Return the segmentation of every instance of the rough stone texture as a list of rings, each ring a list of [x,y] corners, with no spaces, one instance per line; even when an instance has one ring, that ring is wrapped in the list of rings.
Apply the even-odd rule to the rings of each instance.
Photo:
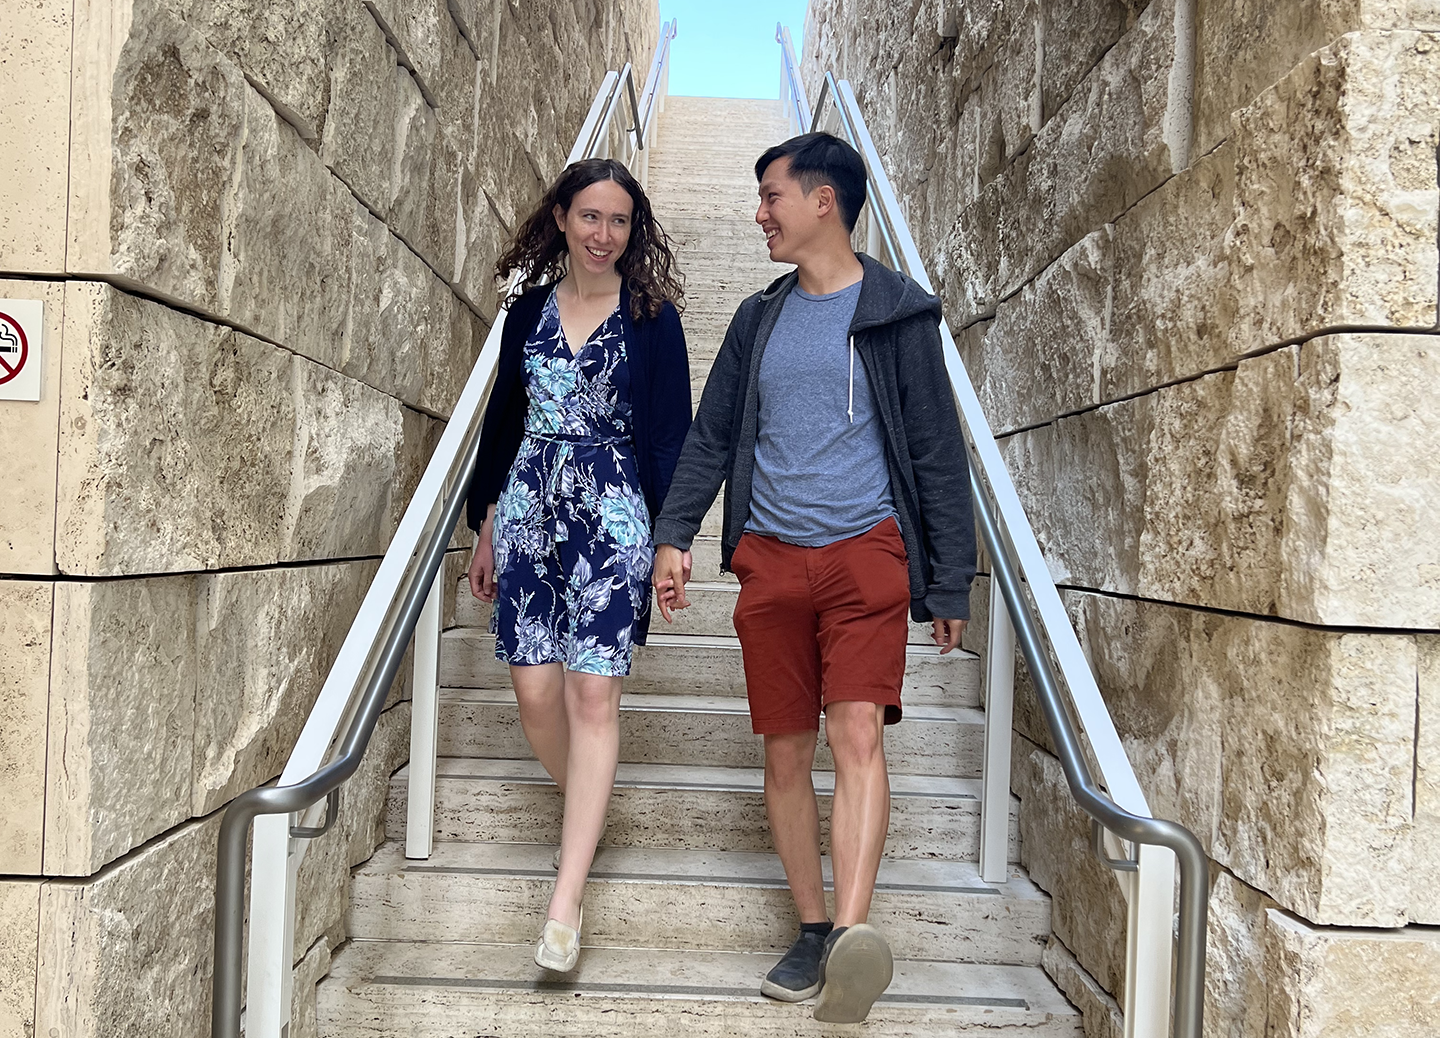
[[[1440,35],[1400,31],[1351,34],[1309,57],[1235,117],[1236,215],[1228,258],[1236,285],[1238,312],[1229,334],[1241,350],[1347,323],[1431,327],[1437,321],[1437,130],[1433,117],[1433,99],[1440,90]]]
[[[290,1036],[294,1038],[319,1038],[316,999],[316,986],[330,971],[332,947],[328,938],[320,938],[307,952],[305,956],[295,968],[293,984]]]
[[[0,817],[0,874],[31,875],[40,874],[43,835],[46,755],[46,732],[49,701],[53,584],[18,580],[0,582],[0,645],[5,646],[0,658],[0,787],[6,791],[6,809]]]
[[[1070,590],[1063,597],[1104,699],[1154,814],[1181,821],[1195,833],[1216,861],[1285,908],[1318,923],[1389,926],[1436,921],[1428,852],[1437,838],[1436,820],[1411,809],[1417,644],[1415,636],[1345,634]],[[1017,661],[1015,725],[1019,737],[1048,757],[1053,751],[1022,664]],[[1026,864],[1038,878],[1066,870],[1066,847],[1048,840],[1026,838]],[[1045,799],[1027,801],[1022,793],[1022,826],[1057,824],[1030,818],[1030,812],[1050,813]],[[973,648],[982,651],[988,601],[976,616]],[[1068,942],[1087,966],[1090,944]],[[988,600],[988,581],[981,580],[971,601]]]
[[[280,554],[294,427],[293,356],[256,340],[104,286],[75,282],[67,288],[65,369],[61,424],[57,558],[66,573],[117,574],[274,563]]]
[[[1062,942],[1052,937],[1043,953],[1042,962],[1047,972],[1055,981],[1067,998],[1080,1009],[1084,1017],[1084,1038],[1124,1038],[1124,1023],[1123,1014],[1113,998],[1083,968]]]
[[[0,108],[0,141],[25,143],[23,147],[0,147],[0,183],[7,185],[0,197],[0,270],[33,273],[63,272],[66,228],[66,172],[69,156],[68,128],[70,95],[69,69],[53,57],[68,50],[73,24],[71,5],[57,0],[17,0],[6,5],[5,33],[0,42],[0,96],[7,100]]]
[[[1368,29],[1440,29],[1440,7],[1431,0],[1308,0],[1276,5],[1257,0],[1197,0],[1195,7],[1196,37],[1195,134],[1197,152],[1206,152],[1232,132],[1231,114],[1283,77],[1302,60],[1346,33]]]
[[[37,402],[0,400],[0,441],[13,446],[6,474],[6,504],[0,520],[0,573],[51,575],[55,570],[56,459],[60,400],[64,285],[59,282],[0,280],[0,298],[39,299],[44,303],[44,327],[42,335],[41,399]],[[0,225],[0,242],[5,233]]]
[[[311,842],[299,870],[297,885],[294,960],[299,964],[314,942],[328,935],[336,945],[345,937],[343,918],[350,899],[351,869],[369,858],[384,839],[387,796],[392,774],[409,759],[410,704],[403,702],[382,714],[360,769],[346,784],[341,795],[341,810],[333,830]]]
[[[55,584],[54,654],[52,658],[44,863],[46,875],[87,876],[120,855],[190,817],[191,764],[195,711],[195,580],[189,576],[89,584],[65,582]]]
[[[32,881],[0,881],[0,1033],[18,1038],[32,1038],[35,1034],[35,996],[38,960],[40,883]]]
[[[338,564],[198,576],[197,677],[193,814],[206,815],[243,791],[278,776],[331,667],[378,564],[365,561]]]
[[[101,285],[76,282],[69,285],[59,485],[59,567],[67,573],[114,575],[256,565],[383,553],[438,438],[439,424],[370,386],[260,341]],[[439,380],[453,394],[453,366]]]
[[[1004,440],[1005,455],[1056,580],[1123,593],[1325,624],[1434,628],[1440,624],[1440,585],[1434,577],[1440,549],[1428,532],[1440,484],[1433,462],[1440,454],[1440,421],[1427,388],[1440,376],[1440,340],[1427,336],[1371,334],[1329,336],[1240,363],[1236,368],[1071,417]]]
[[[1266,961],[1266,1034],[1294,1035],[1298,1038],[1420,1038],[1440,1030],[1440,1002],[1433,979],[1440,973],[1440,941],[1434,930],[1410,928],[1394,931],[1345,931],[1312,927],[1272,908],[1265,917]]]
[[[1440,635],[1420,635],[1416,638],[1419,658],[1417,693],[1418,722],[1416,735],[1414,789],[1414,812],[1415,830],[1412,843],[1410,869],[1413,911],[1416,918],[1432,923],[1440,921]]]
[[[213,944],[214,886],[219,817],[183,826],[102,874],[80,883],[46,883],[40,898],[40,959],[36,1011],[36,1034],[84,1038],[109,1038],[120,1035],[149,1035],[188,1038],[209,1033]]]

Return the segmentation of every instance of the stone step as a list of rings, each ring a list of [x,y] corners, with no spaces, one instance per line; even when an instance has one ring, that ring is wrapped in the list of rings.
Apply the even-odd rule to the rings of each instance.
[[[351,940],[334,959],[330,975],[317,989],[319,1033],[350,1038],[451,1038],[481,1035],[560,1035],[590,1038],[721,1038],[775,1038],[862,1033],[861,1029],[815,1023],[811,1003],[785,1004],[759,995],[759,981],[779,957],[773,954],[632,949],[586,948],[574,972],[559,978],[534,966],[532,941],[514,945]],[[1081,1018],[1039,967],[896,960],[894,981],[872,1010],[862,1032],[871,1038],[942,1038],[970,1031],[1035,1038],[1080,1038]]]
[[[637,647],[631,675],[625,681],[626,693],[744,696],[745,688],[741,649],[736,637],[674,635],[661,629],[665,622],[657,617],[645,646]],[[907,646],[907,667],[901,692],[904,705],[936,704],[958,707],[980,706],[980,671],[978,657],[961,649],[942,657],[934,645],[914,644]],[[510,684],[509,669],[494,658],[494,637],[482,628],[462,627],[443,632],[441,644],[440,685],[457,688],[504,688]]]
[[[602,843],[615,846],[772,852],[763,800],[763,773],[758,769],[621,763],[609,810],[609,825]],[[559,839],[563,798],[536,761],[443,757],[438,760],[434,832],[437,840],[556,843]],[[885,855],[903,859],[978,860],[981,782],[977,779],[891,774],[892,811]],[[409,769],[407,765],[392,778],[386,832],[404,832]],[[833,773],[816,771],[813,779],[820,803],[823,843],[827,846]],[[1009,861],[1018,861],[1017,798],[1010,797]]]
[[[720,537],[713,535],[701,535],[696,537],[691,546],[692,556],[692,582],[711,583],[719,582],[738,586],[738,581],[733,573],[721,570],[722,550]]]
[[[784,953],[800,925],[779,859],[774,854],[604,847],[597,853],[585,891],[585,943],[591,947],[654,948]],[[354,873],[347,931],[352,938],[470,942],[524,943],[538,933],[554,885],[553,846],[533,843],[437,843],[428,861],[406,861],[402,844],[392,840]],[[1049,898],[1020,874],[1005,884],[984,884],[971,862],[889,861],[881,862],[869,919],[884,935],[896,957],[944,961],[1037,965],[1050,930]],[[827,890],[832,890],[828,857],[824,862]]]
[[[620,758],[622,762],[733,767],[763,767],[763,742],[752,732],[746,701],[732,696],[654,695],[627,693],[621,701]],[[904,722],[886,729],[885,754],[891,774],[980,776],[985,718],[980,710],[916,704],[905,711]],[[514,691],[508,689],[442,689],[439,754],[446,757],[476,757],[529,760],[533,755],[519,721]],[[833,759],[823,736],[823,719],[815,768],[833,772]]]

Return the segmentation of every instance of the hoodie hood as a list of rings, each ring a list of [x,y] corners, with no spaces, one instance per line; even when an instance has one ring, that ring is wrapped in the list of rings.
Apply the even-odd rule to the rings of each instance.
[[[920,314],[931,313],[937,321],[941,318],[941,304],[938,297],[927,292],[910,277],[890,269],[866,254],[856,254],[863,267],[863,283],[850,328],[851,334],[904,320]],[[798,272],[793,270],[776,279],[760,293],[760,298],[766,302],[786,294],[798,283]]]

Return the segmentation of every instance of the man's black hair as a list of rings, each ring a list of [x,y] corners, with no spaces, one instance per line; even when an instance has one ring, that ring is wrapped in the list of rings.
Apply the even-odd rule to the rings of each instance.
[[[807,196],[822,184],[834,188],[842,219],[848,231],[853,231],[866,199],[866,171],[861,155],[846,142],[830,133],[814,132],[792,138],[768,149],[757,161],[755,167],[757,181],[762,181],[767,168],[778,159],[788,156],[790,174],[796,178]]]

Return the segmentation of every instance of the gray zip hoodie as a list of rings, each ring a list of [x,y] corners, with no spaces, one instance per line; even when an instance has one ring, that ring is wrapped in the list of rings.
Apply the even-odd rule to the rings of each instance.
[[[883,426],[890,483],[909,560],[911,613],[916,621],[969,618],[969,589],[976,570],[975,532],[966,456],[939,336],[940,303],[911,279],[861,254],[863,283],[850,328],[854,350],[864,368]],[[722,565],[727,570],[749,518],[757,423],[760,360],[787,295],[798,279],[793,271],[740,304],[717,355],[655,527],[655,542],[688,550],[721,484],[725,483]]]

